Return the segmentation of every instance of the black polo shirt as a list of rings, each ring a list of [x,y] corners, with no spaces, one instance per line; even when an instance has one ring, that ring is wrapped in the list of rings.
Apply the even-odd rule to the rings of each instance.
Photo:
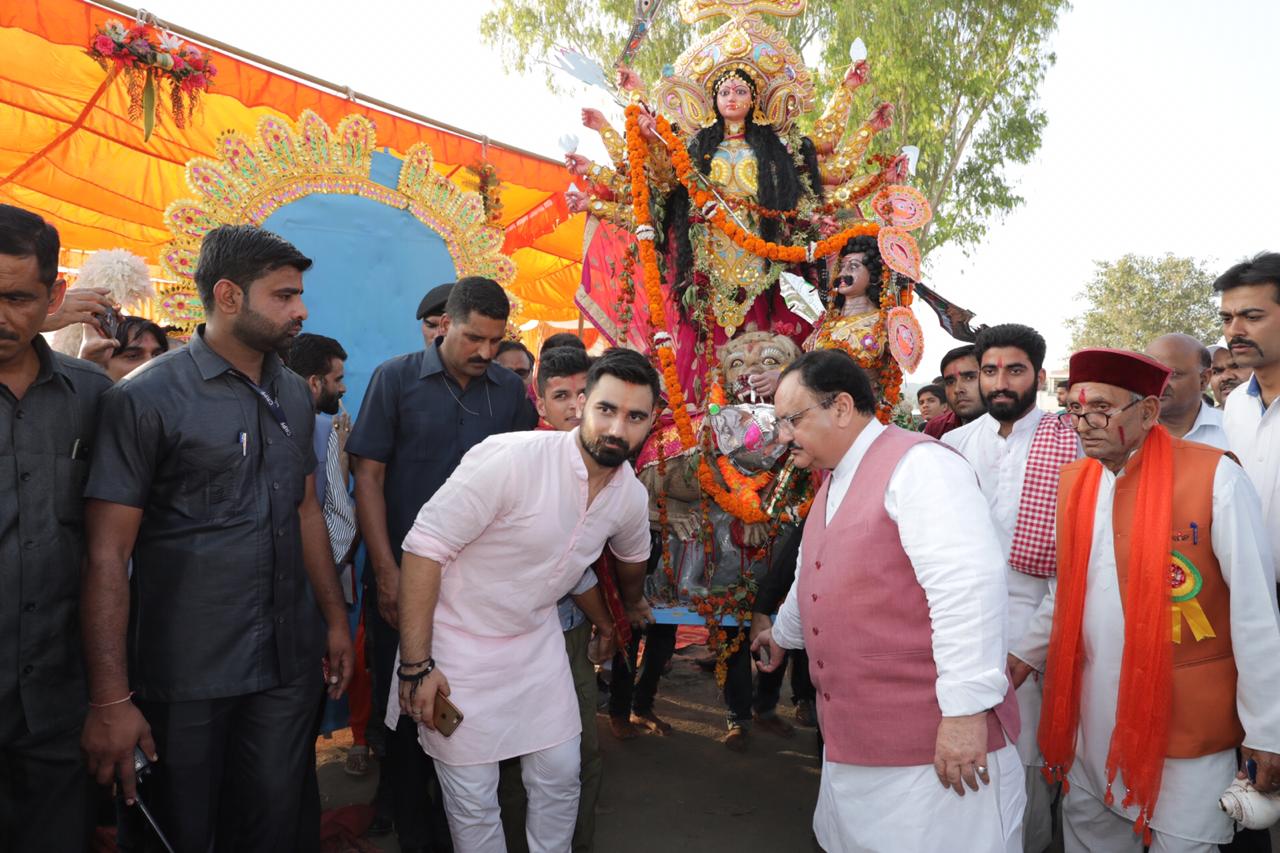
[[[421,508],[445,482],[470,448],[494,434],[535,428],[538,419],[522,379],[497,363],[490,363],[484,375],[471,380],[464,390],[445,372],[437,342],[431,347],[387,360],[374,371],[346,449],[349,453],[386,464],[384,487],[389,541],[398,561],[401,555],[401,544]],[[366,583],[373,583],[372,572],[365,572]]]
[[[134,551],[128,648],[131,687],[147,700],[182,701],[243,695],[291,682],[312,668],[319,682],[322,638],[303,563],[298,509],[307,477],[317,465],[312,444],[314,413],[309,388],[273,354],[265,356],[260,386],[279,402],[292,435],[288,435],[255,390],[233,374],[231,365],[204,343],[202,324],[186,348],[159,356],[106,393],[86,497],[144,509]]]
[[[0,383],[0,586],[5,592],[0,598],[0,713],[11,716],[20,708],[31,733],[57,732],[75,725],[83,718],[87,699],[80,640],[79,605],[82,562],[84,554],[83,494],[101,395],[111,386],[110,378],[94,364],[53,352],[41,336],[32,341],[40,362],[37,376],[20,401]]]

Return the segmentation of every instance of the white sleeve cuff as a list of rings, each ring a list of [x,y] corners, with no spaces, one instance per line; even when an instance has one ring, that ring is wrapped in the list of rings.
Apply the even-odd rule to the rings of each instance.
[[[1001,670],[988,670],[972,678],[961,681],[946,681],[938,678],[935,689],[941,712],[943,717],[953,717],[973,715],[997,707],[1004,699],[1010,686],[1005,672]]]

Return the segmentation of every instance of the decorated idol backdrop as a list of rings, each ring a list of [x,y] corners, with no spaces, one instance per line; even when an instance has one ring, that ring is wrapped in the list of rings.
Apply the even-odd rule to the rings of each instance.
[[[294,243],[316,263],[305,275],[305,299],[309,312],[303,330],[336,338],[346,350],[347,408],[356,415],[373,369],[386,358],[424,346],[414,312],[423,294],[434,285],[465,275],[487,275],[507,287],[515,275],[515,265],[500,253],[502,233],[487,224],[481,196],[463,191],[436,170],[429,147],[417,144],[402,157],[374,149],[375,129],[368,119],[351,115],[332,130],[317,116],[307,111],[295,125],[275,117],[263,118],[252,137],[229,131],[219,138],[219,158],[191,160],[186,181],[197,198],[173,201],[165,215],[175,238],[165,249],[164,263],[175,281],[159,287],[157,312],[191,332],[204,314],[192,280],[202,236],[221,224],[252,223],[268,228]]]
[[[456,279],[455,266],[443,238],[406,212],[359,196],[319,194],[305,197],[276,211],[262,225],[291,241],[316,262],[305,276],[305,300],[309,313],[303,331],[335,337],[347,351],[346,380],[348,391],[345,403],[354,416],[374,368],[387,357],[421,348],[424,343],[414,314],[421,297],[432,285]],[[380,153],[374,155],[374,166],[386,165],[393,184],[402,161],[391,155]]]

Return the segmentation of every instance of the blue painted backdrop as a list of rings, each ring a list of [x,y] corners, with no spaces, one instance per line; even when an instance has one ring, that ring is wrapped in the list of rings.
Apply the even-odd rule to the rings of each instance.
[[[391,356],[421,349],[424,345],[415,312],[423,295],[438,284],[456,280],[455,267],[442,238],[408,213],[356,195],[311,195],[289,204],[272,214],[262,225],[293,243],[315,263],[304,277],[304,300],[309,312],[303,331],[335,337],[348,353],[345,369],[347,393],[343,404],[355,418],[374,369]],[[402,160],[385,152],[374,152],[370,178],[392,189],[396,187]],[[327,702],[322,728],[325,733],[347,726],[347,704],[345,699]],[[349,616],[353,632],[359,611],[352,607]],[[358,570],[364,567],[363,549],[356,562]]]
[[[408,213],[356,195],[311,195],[287,205],[271,215],[262,225],[290,241],[316,262],[304,276],[304,298],[309,314],[303,330],[336,338],[347,352],[345,406],[355,417],[374,368],[389,357],[423,348],[423,343],[415,311],[425,293],[438,284],[456,280],[455,268],[443,239]],[[402,160],[385,152],[374,152],[371,179],[395,189]]]

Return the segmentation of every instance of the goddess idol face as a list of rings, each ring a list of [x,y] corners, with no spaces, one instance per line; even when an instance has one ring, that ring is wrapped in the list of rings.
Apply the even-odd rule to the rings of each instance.
[[[738,74],[733,74],[724,78],[717,87],[716,100],[718,111],[727,123],[743,123],[753,106],[753,97],[751,87]]]

